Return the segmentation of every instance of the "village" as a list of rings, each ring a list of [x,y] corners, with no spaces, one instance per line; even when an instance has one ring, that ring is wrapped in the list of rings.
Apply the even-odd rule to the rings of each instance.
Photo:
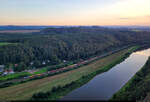
[[[5,65],[0,65],[0,72],[2,76],[10,74],[14,74],[15,73],[13,69],[14,68],[11,68],[5,69]]]
[[[44,77],[48,75],[54,75],[58,73],[61,73],[62,72],[71,70],[75,68],[79,68],[80,66],[88,63],[94,60],[95,60],[100,57],[100,56],[98,57],[91,58],[87,60],[80,59],[80,61],[78,63],[66,66],[67,67],[62,67],[50,70],[50,71],[43,72],[43,73],[36,74],[34,73],[38,71],[41,69],[36,69],[35,67],[32,69],[25,70],[22,72],[27,72],[31,74],[32,75],[22,77],[21,79],[21,77],[16,79],[17,78],[12,79],[7,81],[8,80],[1,82],[0,86],[1,85],[6,84],[8,82],[13,82],[11,83],[23,81],[36,78],[40,77]],[[16,73],[22,73],[20,72],[16,72],[12,69],[14,68],[4,69],[7,67],[4,65],[0,65],[0,69],[1,77],[3,76],[12,75]],[[46,66],[46,61],[43,61],[42,64]],[[67,63],[69,61],[63,60],[63,63]],[[33,65],[33,62],[29,63],[32,65]],[[18,64],[15,64],[15,66],[18,66]]]
[[[35,74],[34,73],[39,71],[40,69],[33,66],[34,63],[34,61],[30,62],[30,65],[34,67],[31,68],[33,69],[27,69],[21,72],[26,72],[27,72],[31,74],[31,75],[23,77],[23,79],[27,79],[31,78],[30,79],[43,76],[54,74],[62,72],[76,68],[77,68],[82,65],[88,64],[88,63],[100,58],[104,57],[117,51],[119,50],[115,50],[111,52],[109,52],[100,56],[93,57],[86,60],[80,59],[80,61],[74,64],[66,66],[67,67],[61,67],[56,69],[52,69],[52,70],[41,73]],[[6,76],[11,74],[20,73],[20,72],[15,72],[13,69],[13,67],[8,67],[8,68],[4,65],[0,65],[0,73],[1,73],[0,75],[2,76]],[[44,66],[48,66],[47,65],[48,62],[49,64],[50,60],[45,60],[47,61],[43,61],[40,63]],[[19,64],[14,64],[14,67],[17,67],[18,65]],[[69,61],[63,60],[63,63],[65,63]]]
[[[85,65],[87,65],[92,62],[96,60],[104,57],[116,52],[120,50],[121,49],[118,49],[114,50],[110,52],[108,52],[99,56],[95,56],[94,58],[94,56],[88,59],[84,60],[85,59],[80,59],[78,62],[74,63],[70,63],[70,61],[64,60],[62,60],[63,65],[65,65],[65,66],[53,67],[53,68],[47,65],[50,60],[46,60],[41,62],[41,64],[44,66],[41,68],[35,68],[37,67],[33,66],[34,64],[34,61],[30,62],[30,65],[33,65],[32,69],[27,69],[21,72],[15,72],[13,69],[13,67],[9,67],[4,65],[0,65],[0,76],[1,74],[0,79],[1,77],[0,83],[1,81],[0,86],[5,86],[7,84],[11,83],[12,84],[34,80],[41,78],[42,78],[55,75],[61,73],[75,69],[80,68],[80,66]],[[14,64],[14,68],[16,66],[18,66],[18,64]],[[27,73],[23,75],[22,73]],[[124,49],[123,47],[122,49]],[[44,68],[44,72],[43,70]],[[65,64],[66,62],[66,65]],[[2,80],[3,79],[5,80]]]
[[[19,66],[17,65],[19,64],[13,64],[15,65],[10,64],[9,66],[7,65],[0,65],[0,74],[1,76],[5,76],[10,74],[14,74],[15,73],[14,68],[15,67]],[[37,69],[33,66],[32,69],[30,69],[22,71],[23,72],[28,72],[32,74],[33,73],[37,71],[39,69]],[[46,65],[46,61],[44,61],[43,60],[42,65]],[[31,62],[30,65],[33,65],[35,63],[33,62]],[[48,61],[49,63],[49,60]]]

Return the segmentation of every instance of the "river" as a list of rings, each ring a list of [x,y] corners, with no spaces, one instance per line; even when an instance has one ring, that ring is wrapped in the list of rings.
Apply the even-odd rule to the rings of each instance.
[[[60,100],[107,100],[111,98],[113,94],[120,90],[120,88],[121,88],[134,76],[137,71],[139,71],[146,62],[148,58],[150,55],[150,48],[145,50],[135,52],[130,55],[126,60],[119,64],[118,64],[108,71],[103,73],[96,76],[90,81],[86,84],[82,86],[81,87],[76,89],[69,93]]]

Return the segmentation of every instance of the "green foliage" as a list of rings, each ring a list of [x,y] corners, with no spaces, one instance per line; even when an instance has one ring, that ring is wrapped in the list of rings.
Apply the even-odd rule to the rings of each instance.
[[[150,36],[149,32],[136,32],[132,31],[115,29],[97,28],[87,28],[77,27],[75,28],[52,28],[46,29],[40,32],[41,33],[27,34],[0,34],[0,42],[14,43],[18,43],[16,44],[9,44],[6,46],[0,46],[0,65],[5,64],[5,65],[9,63],[15,64],[19,64],[20,66],[14,70],[17,71],[23,71],[23,70],[28,68],[29,67],[34,67],[38,68],[43,66],[42,63],[44,60],[46,63],[46,65],[55,65],[60,63],[64,60],[72,61],[76,61],[82,59],[86,59],[92,56],[104,53],[123,46],[134,44],[142,44],[146,42],[146,41],[150,41]],[[31,66],[30,64],[31,62],[35,63]],[[51,62],[46,62],[49,60]]]
[[[14,79],[23,77],[28,76],[32,75],[31,74],[27,72],[22,72],[18,73],[11,74],[4,76],[0,76],[0,81],[4,81]]]
[[[40,74],[48,71],[47,68],[42,68],[37,71],[33,73],[35,74]]]
[[[0,46],[4,46],[11,45],[16,45],[18,43],[12,43],[4,42],[0,42]]]

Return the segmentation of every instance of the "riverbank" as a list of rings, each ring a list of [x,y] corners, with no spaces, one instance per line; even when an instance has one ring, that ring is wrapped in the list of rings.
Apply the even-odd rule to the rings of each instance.
[[[149,102],[145,100],[150,99],[149,98],[150,88],[150,56],[146,63],[141,69],[141,70],[136,73],[132,79],[127,82],[129,83],[125,83],[127,84],[123,86],[125,87],[121,88],[115,95],[114,93],[113,97],[109,100],[114,101],[126,101],[124,100],[131,101],[136,101],[134,100],[140,101],[144,100],[146,101],[144,102]]]
[[[95,61],[110,55],[112,55],[112,54],[127,48],[131,47],[131,45],[127,45],[129,46],[125,46],[117,49],[112,49],[112,51],[109,51],[104,53],[100,55],[94,56],[89,57],[89,59],[71,62],[64,63],[52,66],[46,66],[46,67],[39,70],[37,68],[34,73],[24,72],[17,73],[13,74],[0,77],[0,88],[3,88],[8,87],[22,83],[24,83],[35,80],[41,79],[46,77],[53,76],[57,74],[64,73],[64,72],[73,70],[81,67],[82,66],[87,65]]]
[[[92,79],[97,75],[103,72],[106,72],[107,71],[117,64],[123,61],[134,51],[139,47],[133,47],[127,50],[129,51],[120,56],[116,59],[112,61],[108,64],[103,66],[102,68],[98,70],[88,74],[89,75],[83,76],[77,80],[63,86],[61,86],[53,87],[52,90],[49,91],[44,93],[45,92],[40,92],[36,94],[33,95],[32,100],[56,100],[61,98],[67,94],[68,93],[75,89],[80,87],[88,82]]]
[[[112,63],[112,60],[120,58],[120,57],[125,55],[125,54],[134,50],[138,48],[136,47],[132,47],[130,48],[124,49],[113,54],[100,59],[93,62],[87,65],[81,66],[80,68],[72,70],[67,72],[61,73],[57,75],[52,76],[40,79],[31,81],[24,83],[0,89],[0,100],[26,100],[32,97],[33,94],[41,92],[45,92],[50,91],[53,87],[62,86],[62,87],[70,83],[79,79],[83,76],[86,76],[90,74],[91,73],[95,72],[99,70],[104,70],[104,67],[109,64]]]

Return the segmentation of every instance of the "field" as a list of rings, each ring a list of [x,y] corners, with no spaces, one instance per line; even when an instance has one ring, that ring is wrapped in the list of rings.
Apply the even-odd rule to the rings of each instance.
[[[41,92],[46,92],[50,90],[55,86],[63,86],[70,83],[71,82],[77,80],[83,76],[85,76],[89,74],[97,71],[101,69],[102,70],[104,70],[105,66],[111,64],[116,58],[116,60],[122,56],[126,53],[129,52],[129,49],[125,49],[121,51],[111,55],[103,58],[94,62],[89,64],[89,65],[82,66],[81,68],[77,69],[67,72],[50,77],[42,78],[44,79],[35,80],[25,83],[16,85],[14,86],[9,87],[0,89],[0,100],[24,100],[28,99],[35,93]]]
[[[4,42],[0,42],[0,46],[3,46],[15,44],[17,43],[12,43]]]
[[[21,72],[19,73],[11,74],[4,76],[0,76],[0,81],[4,81],[13,79],[25,76],[30,76],[31,74],[27,72]]]
[[[38,69],[40,70],[37,71],[33,73],[35,74],[40,74],[46,72],[51,69],[51,70],[58,69],[63,67],[68,66],[73,64],[73,62],[69,61],[71,62],[64,63],[66,64],[62,63],[56,65],[48,66]]]

